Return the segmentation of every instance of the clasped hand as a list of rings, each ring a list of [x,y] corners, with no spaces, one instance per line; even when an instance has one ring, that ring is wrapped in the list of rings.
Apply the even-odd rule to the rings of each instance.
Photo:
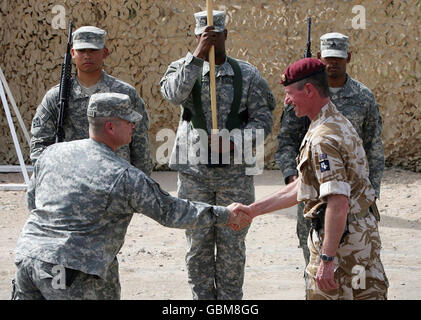
[[[238,231],[249,225],[252,222],[253,218],[253,214],[251,208],[247,206],[243,205],[239,203],[233,203],[226,208],[228,208],[230,212],[230,216],[227,225],[229,227],[235,231]]]

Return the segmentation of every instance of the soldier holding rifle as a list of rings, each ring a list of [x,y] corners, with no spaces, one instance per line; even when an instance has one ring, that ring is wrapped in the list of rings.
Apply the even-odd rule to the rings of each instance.
[[[56,142],[56,133],[58,133],[59,141],[71,141],[88,137],[88,122],[86,116],[86,112],[90,96],[95,93],[115,92],[129,95],[135,110],[143,116],[143,121],[134,129],[132,142],[118,150],[117,154],[125,159],[148,175],[152,173],[153,163],[150,153],[148,132],[149,126],[149,121],[144,102],[132,86],[118,79],[107,74],[103,69],[104,61],[109,54],[108,49],[105,45],[106,31],[92,26],[85,26],[78,29],[72,34],[73,44],[71,55],[76,67],[77,74],[69,80],[70,88],[61,88],[57,85],[47,92],[37,109],[32,122],[31,131],[32,135],[30,153],[31,160],[34,164],[40,155],[46,147]],[[68,92],[68,100],[67,107],[61,112],[62,122],[62,131],[59,127],[60,121],[59,116],[60,112],[59,103],[60,98],[59,91]]]

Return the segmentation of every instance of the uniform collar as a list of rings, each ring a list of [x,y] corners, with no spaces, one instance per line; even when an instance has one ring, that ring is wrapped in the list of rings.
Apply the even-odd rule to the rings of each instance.
[[[332,95],[339,97],[347,97],[351,96],[355,94],[355,90],[353,85],[352,84],[353,82],[351,78],[347,73],[346,76],[346,81],[344,85],[339,91]]]
[[[309,129],[309,131],[314,128],[318,126],[324,122],[337,110],[334,104],[330,101],[325,105],[322,108],[316,116],[311,122]]]
[[[77,75],[75,75],[72,82],[72,93],[71,95],[73,100],[75,100],[83,98],[90,97],[83,89],[77,78]],[[106,77],[107,75],[105,71],[103,69],[102,76],[100,79],[97,84],[97,88],[96,92],[100,91],[100,89],[105,82]]]
[[[234,76],[234,72],[231,66],[226,58],[223,64],[215,66],[215,75],[216,77],[229,76]],[[208,72],[209,74],[209,62],[205,61],[204,62],[202,72],[202,76],[205,76]]]
[[[95,148],[98,148],[107,152],[112,152],[114,153],[111,148],[107,145],[101,142],[99,142],[91,138],[88,138],[89,143]]]

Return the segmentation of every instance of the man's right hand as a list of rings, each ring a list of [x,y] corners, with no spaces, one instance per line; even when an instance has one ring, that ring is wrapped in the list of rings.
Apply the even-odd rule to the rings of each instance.
[[[214,26],[207,26],[205,30],[200,36],[199,42],[193,54],[193,56],[197,57],[203,60],[208,61],[209,52],[212,45],[215,45],[215,41],[216,39],[217,33],[212,30],[214,30]]]
[[[259,215],[258,212],[252,211],[254,210],[250,207],[252,206],[245,205],[241,203],[234,203],[227,207],[229,209],[235,213],[242,213],[246,214],[252,219]]]
[[[238,203],[232,203],[232,204],[227,207],[227,208],[230,212],[230,216],[227,225],[229,227],[235,231],[238,231],[249,225],[252,221],[251,213],[251,209]]]

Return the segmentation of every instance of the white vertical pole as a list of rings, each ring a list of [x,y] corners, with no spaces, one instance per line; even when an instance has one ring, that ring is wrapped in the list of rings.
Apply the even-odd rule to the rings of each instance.
[[[3,72],[0,66],[0,81],[4,83],[3,84],[5,90],[13,108],[18,121],[24,134],[28,144],[29,147],[30,145],[30,138],[29,134],[21,117],[19,110],[16,105],[16,103],[14,99]]]
[[[26,167],[23,158],[19,143],[14,126],[12,118],[10,112],[5,94],[3,87],[2,81],[0,81],[0,94],[3,105],[6,115],[7,120],[9,125],[13,140],[19,161],[21,169],[26,185],[29,185],[29,179]]]

